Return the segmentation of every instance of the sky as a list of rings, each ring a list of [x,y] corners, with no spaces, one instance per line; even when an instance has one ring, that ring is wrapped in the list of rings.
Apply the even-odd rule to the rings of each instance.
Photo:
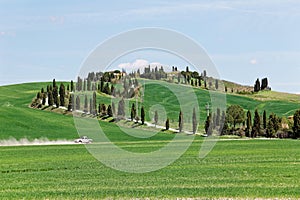
[[[78,75],[82,62],[96,46],[115,35],[129,30],[146,27],[155,27],[175,30],[193,39],[204,48],[215,64],[221,78],[247,85],[253,85],[256,79],[267,77],[273,90],[294,93],[300,93],[300,25],[300,2],[296,0],[197,0],[172,1],[158,0],[144,1],[134,0],[114,1],[74,0],[70,1],[6,0],[0,0],[0,85],[25,82],[57,80],[72,80]],[[169,65],[181,65],[175,60],[164,60],[164,56],[145,59],[141,53],[121,61],[125,63],[134,63],[141,60],[150,63],[163,63]]]

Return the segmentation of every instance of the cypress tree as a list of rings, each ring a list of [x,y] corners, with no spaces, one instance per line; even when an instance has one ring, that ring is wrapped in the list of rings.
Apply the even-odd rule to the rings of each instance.
[[[226,118],[226,114],[224,110],[222,113],[221,122],[222,130],[219,131],[221,132],[220,135],[226,135],[228,131],[228,122]]]
[[[215,88],[217,91],[219,87],[219,83],[217,78],[215,81]]]
[[[39,99],[41,98],[41,94],[42,93],[38,92],[36,98]]]
[[[87,95],[85,95],[84,104],[84,108],[83,112],[86,113],[88,112],[88,100]]]
[[[110,94],[114,96],[115,96],[115,90],[114,92],[115,89],[113,85],[111,85]]]
[[[80,103],[80,97],[78,96],[76,96],[76,107],[75,105],[76,110],[80,110],[80,106],[81,108]]]
[[[108,105],[107,111],[107,115],[110,117],[112,117],[113,116],[112,109],[111,105]]]
[[[165,125],[166,126],[166,130],[169,130],[169,118],[167,118]]]
[[[101,113],[104,117],[107,113],[106,110],[106,108],[105,104],[102,104],[101,107]]]
[[[294,115],[293,117],[294,119],[293,130],[294,134],[294,138],[296,138],[300,137],[300,110],[297,110]]]
[[[42,95],[42,105],[45,105],[46,101],[46,94],[44,92]]]
[[[98,114],[101,115],[101,104],[99,102],[98,107]]]
[[[70,95],[69,99],[68,108],[67,107],[68,111],[72,111],[73,109],[73,95]]]
[[[54,89],[56,86],[56,81],[57,80],[53,79],[53,84],[52,85]]]
[[[261,122],[259,114],[257,109],[256,108],[255,113],[253,124],[252,133],[252,137],[257,137],[255,136],[260,135],[261,131]]]
[[[93,93],[92,104],[92,114],[95,115],[97,114],[97,98],[95,90]]]
[[[58,102],[58,91],[57,87],[53,87],[52,93],[53,97],[54,104],[56,104],[57,106]]]
[[[254,86],[254,92],[259,92],[261,88],[260,85],[260,81],[261,80],[257,79]]]
[[[56,107],[59,108],[60,104],[60,100],[61,99],[57,98],[56,103]]]
[[[143,105],[141,108],[141,119],[142,125],[144,125],[145,117],[145,113]]]
[[[125,104],[123,97],[119,102],[118,105],[118,117],[119,117],[123,118],[125,115],[125,106],[124,108]]]
[[[183,128],[183,115],[182,111],[180,111],[179,116],[179,121],[178,119],[179,126],[178,124],[179,128],[179,132],[182,132]]]
[[[155,128],[158,122],[158,112],[156,110],[155,113],[154,118],[155,126]]]
[[[266,112],[264,109],[263,116],[263,129],[266,129],[267,127],[267,117]]]
[[[92,114],[93,114],[93,102],[92,98],[90,98],[89,109],[89,113]]]
[[[205,131],[207,135],[211,135],[211,125],[210,127],[211,123],[211,118],[212,118],[210,113],[208,117],[207,115],[207,118],[205,122]]]
[[[100,84],[100,91],[103,92],[104,85],[104,81],[103,77],[101,77]]]
[[[251,130],[252,124],[252,119],[250,110],[247,111],[247,115],[246,126],[247,126],[246,131],[246,137],[250,137]]]
[[[70,88],[72,93],[73,91],[74,93],[74,84],[72,79],[71,81],[70,85],[71,83],[71,88]]]
[[[52,91],[51,90],[48,94],[48,105],[51,106],[54,104],[53,95]]]
[[[136,110],[135,105],[133,102],[131,109],[131,121],[133,121],[135,119],[136,115]]]
[[[61,106],[65,106],[65,87],[63,83],[61,83],[60,86],[59,90],[60,100],[60,104]]]
[[[216,117],[216,123],[215,121],[216,126],[220,126],[220,122],[221,114],[220,108],[217,108]]]
[[[196,111],[194,107],[193,112],[192,122],[193,126],[193,134],[195,134],[197,130],[197,122]]]

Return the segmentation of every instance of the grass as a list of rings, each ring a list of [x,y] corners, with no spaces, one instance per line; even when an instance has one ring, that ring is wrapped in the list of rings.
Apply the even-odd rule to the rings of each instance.
[[[23,84],[4,86],[0,86],[0,122],[0,139],[6,139],[10,137],[14,137],[18,139],[26,137],[30,139],[45,137],[49,139],[72,139],[77,137],[77,132],[74,126],[74,122],[72,116],[60,114],[55,112],[44,111],[28,108],[29,104],[41,87],[46,87],[49,83],[27,83]],[[186,90],[187,86],[171,84],[164,82],[145,80],[146,84],[144,99],[144,105],[146,112],[146,121],[152,121],[157,103],[165,110],[167,115],[170,119],[170,127],[177,128],[177,123],[180,107],[176,95],[180,98],[184,98],[184,96],[180,96],[182,90],[192,91],[192,89]],[[227,94],[227,105],[238,104],[242,106],[245,110],[251,110],[253,113],[256,108],[261,114],[265,109],[269,115],[272,111],[280,116],[288,116],[293,115],[296,110],[299,109],[299,102],[295,102],[278,100],[267,100],[261,101],[248,97],[237,95],[233,95]],[[202,129],[206,115],[205,106],[210,100],[209,92],[207,90],[193,89],[198,99],[200,112],[200,129]],[[97,103],[111,103],[111,98],[106,95],[97,95]],[[172,93],[167,86],[174,85],[177,87],[178,94]],[[186,107],[192,107],[193,102],[186,100]],[[160,118],[159,125],[164,126],[165,121]],[[191,120],[187,117],[185,117],[185,120]],[[126,112],[129,114],[130,107]]]
[[[229,197],[236,198],[298,198],[300,189],[300,154],[299,141],[285,140],[251,140],[219,141],[211,153],[204,159],[198,159],[199,148],[202,142],[202,138],[197,138],[184,155],[174,163],[163,169],[155,172],[140,174],[131,174],[110,169],[93,158],[82,145],[48,146],[6,147],[0,147],[1,156],[0,161],[0,177],[2,181],[0,195],[4,199],[14,199],[18,198],[35,199],[55,199],[59,198],[68,199],[131,198],[135,197],[143,198],[148,197],[165,198],[188,197],[217,198]],[[160,147],[162,143],[154,141],[142,144],[120,141],[118,145],[130,151],[146,152]]]
[[[198,157],[203,138],[197,137],[185,154],[172,164],[165,168],[155,172],[140,174],[132,174],[113,170],[103,165],[90,155],[83,145],[44,146],[0,147],[0,199],[86,199],[147,197],[166,198],[187,197],[220,198],[226,197],[243,198],[267,197],[272,198],[298,198],[300,189],[300,155],[299,140],[230,140],[231,138],[219,142],[206,158],[202,160]],[[72,117],[54,112],[44,111],[29,108],[28,106],[32,99],[40,89],[51,83],[28,83],[0,87],[0,139],[6,139],[10,137],[31,139],[45,137],[51,140],[60,139],[73,139],[78,137]],[[113,123],[99,122],[110,140],[123,149],[134,152],[149,152],[159,149],[174,138],[173,134],[158,133],[150,138],[135,138],[121,132],[119,127]],[[295,102],[279,100],[267,100],[261,101],[238,95],[227,95],[227,104],[239,104],[245,109],[253,110],[258,108],[261,113],[265,108],[268,113],[273,112],[281,116],[287,116],[293,114],[294,110],[299,108],[299,102]],[[146,114],[152,106],[158,104],[165,108],[169,117],[173,119],[171,125],[176,126],[179,108],[175,98],[168,89],[157,82],[149,81],[145,93],[145,102]],[[194,89],[202,109],[210,98],[207,90]],[[98,95],[99,101],[109,102],[109,97]],[[137,134],[142,130],[124,128]],[[203,120],[206,112],[202,110],[199,117]],[[153,134],[147,130],[143,130],[143,134]],[[187,86],[179,85],[180,90]],[[145,116],[150,120],[151,116]]]

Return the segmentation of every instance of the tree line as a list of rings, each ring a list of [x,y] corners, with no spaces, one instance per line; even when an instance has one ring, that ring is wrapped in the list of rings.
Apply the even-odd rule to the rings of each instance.
[[[254,112],[254,116],[252,119],[252,113],[249,109],[246,113],[241,106],[237,105],[230,105],[226,110],[221,112],[219,107],[216,112],[210,113],[205,122],[205,131],[208,136],[215,134],[218,135],[235,135],[249,137],[253,138],[257,137],[278,138],[300,138],[300,110],[296,111],[293,116],[293,120],[288,120],[284,117],[280,117],[273,113],[268,116],[265,110],[263,111],[262,115],[258,112],[257,108]]]

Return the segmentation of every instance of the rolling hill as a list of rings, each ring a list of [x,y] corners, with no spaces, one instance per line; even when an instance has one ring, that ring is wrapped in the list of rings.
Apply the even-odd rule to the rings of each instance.
[[[74,126],[74,122],[72,116],[51,112],[33,109],[28,106],[36,94],[42,87],[46,88],[49,83],[44,82],[42,83],[29,83],[4,86],[0,86],[0,139],[5,139],[12,137],[17,139],[25,137],[31,139],[42,137],[46,137],[49,139],[72,139],[77,137],[77,132]],[[257,108],[261,114],[265,109],[268,115],[273,112],[280,116],[290,116],[298,109],[300,101],[297,99],[298,95],[286,94],[268,91],[269,92],[261,92],[252,96],[248,95],[247,96],[232,94],[227,94],[227,105],[238,104],[242,106],[245,110],[251,110],[252,112]],[[171,93],[168,89],[157,81],[146,80],[147,82],[144,97],[144,106],[147,113],[152,106],[159,103],[166,111],[171,123],[171,127],[177,128],[177,119],[180,108],[177,102],[175,95]],[[205,105],[210,100],[209,91],[195,88],[194,91],[197,96],[200,106],[200,123],[202,126],[206,116]],[[103,103],[109,103],[111,100],[109,96],[97,95],[97,101]],[[151,121],[150,116],[146,114],[146,120]],[[177,85],[177,87],[187,87],[184,85]],[[105,121],[100,123],[106,124]]]

